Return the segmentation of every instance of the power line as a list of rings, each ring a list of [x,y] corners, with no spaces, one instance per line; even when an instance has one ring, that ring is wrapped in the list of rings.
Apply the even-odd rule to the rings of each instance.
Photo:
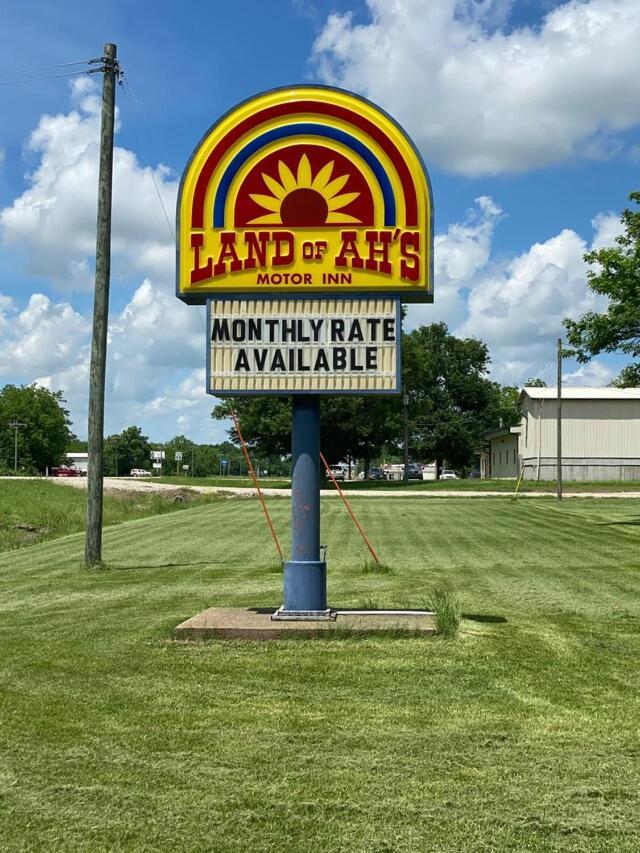
[[[147,126],[156,144],[162,160],[168,164],[169,159],[158,136],[149,120],[148,119],[140,101],[135,92],[127,75],[124,79],[130,93],[138,108],[143,120]]]
[[[127,91],[129,85],[126,89],[124,83],[129,81],[121,79],[119,82],[124,95],[127,106],[132,119],[132,124],[141,149],[145,148],[140,134],[138,128],[135,116],[133,110],[133,105]],[[171,223],[158,186],[153,168],[150,166],[150,172],[153,182],[172,240],[175,242],[175,232]]]
[[[59,74],[49,75],[45,75],[38,77],[34,77],[22,79],[5,81],[0,81],[0,86],[18,85],[28,83],[51,79],[71,77],[86,75],[94,72],[90,70],[85,71],[80,71],[70,72]]]
[[[49,70],[80,65],[90,64],[103,60],[89,59],[78,61],[68,62],[36,67],[34,68],[0,72],[0,78],[8,76],[11,76],[23,74],[31,74]]]

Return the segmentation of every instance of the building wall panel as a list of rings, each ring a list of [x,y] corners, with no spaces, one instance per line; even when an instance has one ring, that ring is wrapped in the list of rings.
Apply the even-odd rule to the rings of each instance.
[[[570,457],[634,458],[640,456],[640,400],[562,400],[562,439],[563,455]],[[555,456],[557,439],[556,424],[557,402],[553,400],[537,401],[527,401],[524,411],[522,455],[529,458],[538,456],[539,441],[541,436],[540,451],[541,456]]]

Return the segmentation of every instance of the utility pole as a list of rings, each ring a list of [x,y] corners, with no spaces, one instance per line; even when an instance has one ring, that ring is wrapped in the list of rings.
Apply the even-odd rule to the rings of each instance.
[[[9,427],[14,430],[14,471],[17,475],[18,469],[18,432],[19,428],[26,427],[28,424],[20,422],[13,421],[9,423]]]
[[[408,483],[409,447],[408,448],[409,440],[409,429],[408,408],[409,398],[405,389],[403,389],[403,405],[404,427],[404,469],[403,480],[406,485]]]
[[[562,401],[562,360],[563,356],[562,349],[562,339],[558,337],[557,344],[557,499],[562,501],[562,490],[563,486],[562,479],[562,411],[561,407]]]
[[[104,47],[101,70],[103,75],[102,110],[100,143],[97,217],[95,283],[89,392],[88,427],[87,521],[85,543],[85,566],[90,567],[99,565],[102,558],[104,404],[110,275],[112,184],[115,101],[115,88],[119,70],[116,44],[107,43]]]

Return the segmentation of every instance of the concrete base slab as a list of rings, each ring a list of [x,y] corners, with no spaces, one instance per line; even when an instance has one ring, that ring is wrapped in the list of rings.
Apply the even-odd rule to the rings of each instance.
[[[427,611],[403,610],[383,611],[337,610],[335,620],[311,622],[307,621],[273,621],[271,617],[276,608],[210,608],[177,625],[174,637],[181,640],[234,639],[268,640],[294,637],[303,638],[326,635],[332,632],[360,634],[371,634],[379,632],[398,632],[425,635],[435,634],[434,615]]]

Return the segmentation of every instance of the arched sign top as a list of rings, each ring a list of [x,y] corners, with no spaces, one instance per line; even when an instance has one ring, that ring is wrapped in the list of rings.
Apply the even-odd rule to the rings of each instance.
[[[182,177],[178,202],[177,295],[188,302],[203,302],[213,296],[245,295],[284,296],[383,294],[401,296],[407,301],[432,301],[432,207],[428,177],[420,157],[405,131],[387,114],[368,101],[346,91],[321,86],[301,86],[268,91],[236,106],[209,129],[195,150]]]

